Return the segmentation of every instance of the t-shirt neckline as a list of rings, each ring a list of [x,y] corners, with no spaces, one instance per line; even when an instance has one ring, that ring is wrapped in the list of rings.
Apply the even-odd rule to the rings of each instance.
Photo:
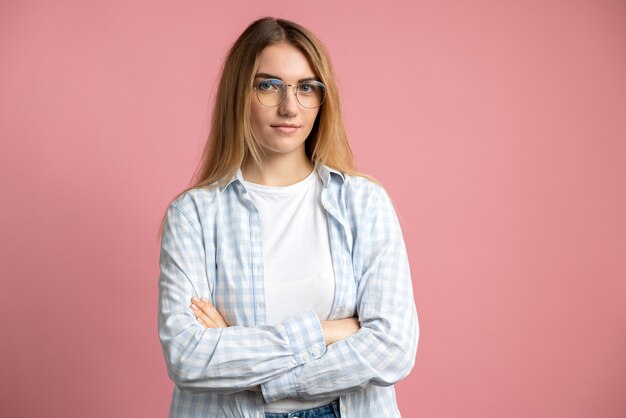
[[[291,194],[307,187],[317,176],[315,168],[314,167],[310,174],[302,180],[290,185],[284,186],[272,186],[249,182],[244,179],[243,181],[247,189],[251,191],[268,194],[276,195],[280,195]]]

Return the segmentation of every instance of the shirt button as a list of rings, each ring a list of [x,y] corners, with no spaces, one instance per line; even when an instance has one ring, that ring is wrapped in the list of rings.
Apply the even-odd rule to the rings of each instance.
[[[309,357],[308,353],[304,352],[303,354],[302,352],[302,357],[305,362],[308,362],[309,361]]]
[[[314,347],[312,351],[312,354],[316,357],[320,355],[320,351],[318,347]]]

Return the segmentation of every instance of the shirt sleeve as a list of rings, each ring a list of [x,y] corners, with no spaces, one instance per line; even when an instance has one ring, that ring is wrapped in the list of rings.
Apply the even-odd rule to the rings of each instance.
[[[159,288],[159,336],[170,377],[180,389],[196,391],[218,391],[224,393],[233,393],[250,388],[275,377],[288,370],[319,358],[325,351],[324,339],[319,319],[312,311],[289,320],[278,326],[231,327],[218,329],[206,329],[197,322],[190,308],[191,296],[201,297],[195,290],[203,283],[214,281],[215,269],[214,248],[208,250],[204,247],[214,244],[204,242],[198,221],[194,222],[174,203],[168,208],[161,242]]]
[[[362,256],[361,275],[357,291],[357,310],[361,328],[357,333],[327,347],[326,353],[319,359],[296,367],[261,385],[265,401],[269,403],[287,397],[305,400],[343,394],[363,389],[369,385],[389,386],[407,376],[414,365],[419,333],[419,328],[406,249],[398,219],[392,203],[384,189],[380,188],[378,196],[365,222],[360,224],[355,238],[353,258]]]

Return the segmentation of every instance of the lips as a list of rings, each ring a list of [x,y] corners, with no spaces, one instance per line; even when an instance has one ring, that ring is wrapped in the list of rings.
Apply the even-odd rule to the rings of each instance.
[[[299,125],[283,123],[279,124],[274,124],[270,125],[272,128],[281,133],[285,134],[289,134],[293,133],[299,129],[300,127]]]
[[[283,123],[279,124],[273,124],[269,126],[276,127],[294,128],[298,128],[301,126],[294,124]]]

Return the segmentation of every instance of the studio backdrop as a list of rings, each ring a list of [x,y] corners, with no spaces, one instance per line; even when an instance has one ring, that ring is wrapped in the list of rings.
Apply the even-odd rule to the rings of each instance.
[[[167,417],[172,389],[157,335],[158,229],[169,201],[190,183],[208,133],[212,101],[221,64],[230,45],[251,21],[266,15],[291,19],[313,30],[328,47],[340,85],[343,110],[358,169],[380,180],[394,201],[408,249],[421,334],[413,372],[396,386],[399,408],[408,418],[584,418],[623,418],[626,414],[626,91],[626,3],[617,0],[393,1],[151,1],[5,0],[0,3],[0,395],[0,417]]]

